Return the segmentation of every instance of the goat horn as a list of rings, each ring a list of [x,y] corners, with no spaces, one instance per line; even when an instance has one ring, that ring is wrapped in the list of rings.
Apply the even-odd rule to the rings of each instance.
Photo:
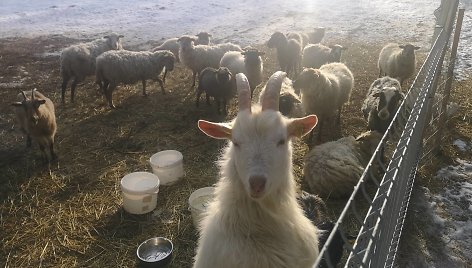
[[[277,71],[270,77],[268,81],[261,100],[262,108],[262,110],[271,109],[277,111],[279,110],[279,99],[280,91],[282,83],[286,76],[286,73],[281,71]]]
[[[24,91],[20,91],[24,98],[24,100],[27,100],[27,97]]]
[[[238,99],[239,111],[242,111],[248,108],[250,113],[251,111],[251,92],[248,80],[246,76],[242,73],[238,73],[237,75],[236,73],[236,82],[238,94]]]
[[[32,89],[31,94],[31,100],[34,100],[34,93],[35,89]]]

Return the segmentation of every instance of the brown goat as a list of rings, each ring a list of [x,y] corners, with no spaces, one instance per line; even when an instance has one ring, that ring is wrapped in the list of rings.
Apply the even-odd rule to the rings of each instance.
[[[45,150],[47,146],[50,151],[51,160],[57,159],[57,155],[54,151],[54,139],[57,127],[55,116],[54,105],[51,100],[35,89],[31,90],[31,98],[28,98],[25,92],[21,91],[18,96],[19,101],[11,104],[16,107],[16,113],[19,125],[22,131],[26,136],[27,142],[27,147],[30,147],[32,139],[38,143],[44,158],[47,162],[49,159]]]

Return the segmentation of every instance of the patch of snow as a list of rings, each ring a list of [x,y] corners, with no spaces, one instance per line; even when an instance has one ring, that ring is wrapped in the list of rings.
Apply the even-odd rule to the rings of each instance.
[[[468,146],[467,142],[464,141],[459,139],[457,139],[452,143],[457,147],[458,147],[459,150],[464,152],[467,151],[469,146]]]
[[[472,162],[460,160],[457,160],[460,164],[456,166],[449,166],[439,170],[435,178],[441,180],[445,180],[447,185],[441,193],[433,194],[426,192],[426,196],[429,196],[433,222],[438,225],[436,231],[445,244],[445,254],[451,256],[456,256],[455,261],[462,262],[463,264],[472,263],[472,166]]]

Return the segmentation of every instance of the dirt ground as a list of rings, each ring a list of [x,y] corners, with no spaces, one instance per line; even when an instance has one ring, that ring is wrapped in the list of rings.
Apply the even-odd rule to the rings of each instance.
[[[59,59],[57,55],[43,54],[47,51],[57,51],[78,41],[56,35],[30,39],[26,38],[4,39],[0,41],[0,130],[2,142],[0,146],[0,260],[7,267],[132,267],[135,263],[136,247],[145,239],[156,236],[165,236],[174,242],[174,255],[170,267],[190,267],[195,250],[197,237],[188,208],[188,196],[196,189],[214,184],[217,179],[216,161],[225,142],[210,139],[198,131],[197,119],[224,121],[234,118],[236,110],[233,102],[227,117],[216,114],[216,105],[208,106],[202,101],[199,109],[195,107],[194,90],[190,88],[191,73],[180,65],[168,76],[165,87],[168,94],[162,94],[156,82],[148,83],[148,97],[142,97],[140,84],[120,87],[114,94],[116,109],[112,111],[98,93],[92,77],[77,87],[75,103],[70,103],[70,89],[67,93],[65,105],[60,102],[60,88]],[[149,214],[138,217],[124,212],[121,206],[120,180],[125,174],[136,171],[151,171],[148,160],[153,153],[168,149],[174,149],[183,152],[186,176],[174,185],[161,187],[156,210]],[[27,151],[25,139],[18,130],[11,105],[20,90],[30,90],[36,87],[55,103],[58,127],[56,142],[59,160],[49,166],[42,163],[37,145]],[[323,141],[333,140],[343,136],[359,134],[367,128],[359,110],[368,87],[377,76],[376,60],[381,46],[360,43],[349,40],[337,40],[340,44],[349,48],[343,56],[343,60],[354,73],[356,81],[350,104],[343,110],[341,127],[333,128],[323,136]],[[463,81],[454,98],[460,99],[461,111],[451,122],[451,139],[457,136],[472,137],[469,114],[471,99],[469,95],[471,81]],[[303,157],[309,148],[304,141],[295,141],[294,146],[294,170],[297,178],[302,178]],[[275,53],[262,46],[257,46],[265,51],[265,78],[269,77],[276,69]],[[432,167],[429,172],[457,156],[454,148],[447,147],[441,160]],[[424,51],[418,54],[420,66],[426,56]],[[300,180],[301,189],[307,186]]]

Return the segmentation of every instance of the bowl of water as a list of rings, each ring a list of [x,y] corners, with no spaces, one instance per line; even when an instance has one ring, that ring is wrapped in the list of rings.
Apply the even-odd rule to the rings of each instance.
[[[173,247],[173,243],[169,239],[162,237],[155,237],[147,240],[140,244],[137,250],[137,254],[138,262],[139,267],[165,267],[170,261],[172,257]]]

